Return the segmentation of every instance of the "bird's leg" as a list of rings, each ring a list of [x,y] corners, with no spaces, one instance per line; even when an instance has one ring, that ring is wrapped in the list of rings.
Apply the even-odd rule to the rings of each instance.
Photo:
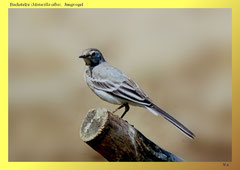
[[[129,103],[126,103],[122,104],[122,105],[112,112],[113,113],[114,113],[123,107],[125,107],[125,110],[121,117],[122,119],[124,117],[127,112],[128,112],[130,108],[128,104]]]
[[[118,108],[112,112],[113,113],[114,113],[126,105],[124,104],[120,106]]]
[[[121,106],[125,106],[125,110],[121,117],[122,119],[127,112],[128,112],[130,107],[129,107],[128,103],[126,103]]]

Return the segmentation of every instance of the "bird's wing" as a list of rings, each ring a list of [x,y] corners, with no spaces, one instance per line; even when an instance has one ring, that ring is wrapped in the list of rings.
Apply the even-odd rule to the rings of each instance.
[[[126,77],[125,79],[121,78],[115,81],[112,79],[111,78],[107,79],[94,79],[94,78],[91,80],[94,87],[94,89],[102,90],[103,91],[108,93],[109,94],[124,100],[127,102],[135,103],[135,104],[143,106],[149,106],[152,104],[150,99],[147,96],[136,83],[132,80]],[[118,81],[121,79],[123,81]]]

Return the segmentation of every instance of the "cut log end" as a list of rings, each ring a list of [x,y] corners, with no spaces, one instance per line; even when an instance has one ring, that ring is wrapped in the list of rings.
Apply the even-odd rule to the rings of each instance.
[[[102,109],[93,109],[89,111],[81,126],[80,131],[80,136],[84,142],[87,142],[92,140],[98,136],[100,133],[101,135],[102,130],[104,127],[107,121],[108,117],[108,111],[104,108],[100,108]]]

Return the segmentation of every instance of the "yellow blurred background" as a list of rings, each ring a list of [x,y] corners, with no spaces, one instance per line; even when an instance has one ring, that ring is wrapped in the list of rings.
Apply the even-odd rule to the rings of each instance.
[[[84,62],[78,57],[84,49],[92,47],[101,50],[106,60],[113,65],[117,67],[138,83],[153,101],[160,107],[169,113],[195,133],[197,139],[191,140],[164,119],[153,115],[147,109],[132,107],[124,118],[147,137],[161,147],[188,161],[231,161],[232,147],[232,129],[231,46],[231,9],[9,9],[9,161],[106,161],[79,138],[79,132],[80,126],[88,110],[93,108],[104,107],[112,112],[117,106],[104,102],[92,93],[83,80]],[[123,110],[115,114],[121,115]]]

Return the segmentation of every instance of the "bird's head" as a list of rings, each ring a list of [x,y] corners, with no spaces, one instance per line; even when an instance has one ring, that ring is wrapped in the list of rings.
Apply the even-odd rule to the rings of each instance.
[[[82,54],[78,57],[80,58],[83,58],[87,66],[93,66],[91,67],[98,66],[96,65],[103,63],[101,62],[105,62],[105,58],[104,60],[102,53],[97,49],[91,48],[84,50]]]

